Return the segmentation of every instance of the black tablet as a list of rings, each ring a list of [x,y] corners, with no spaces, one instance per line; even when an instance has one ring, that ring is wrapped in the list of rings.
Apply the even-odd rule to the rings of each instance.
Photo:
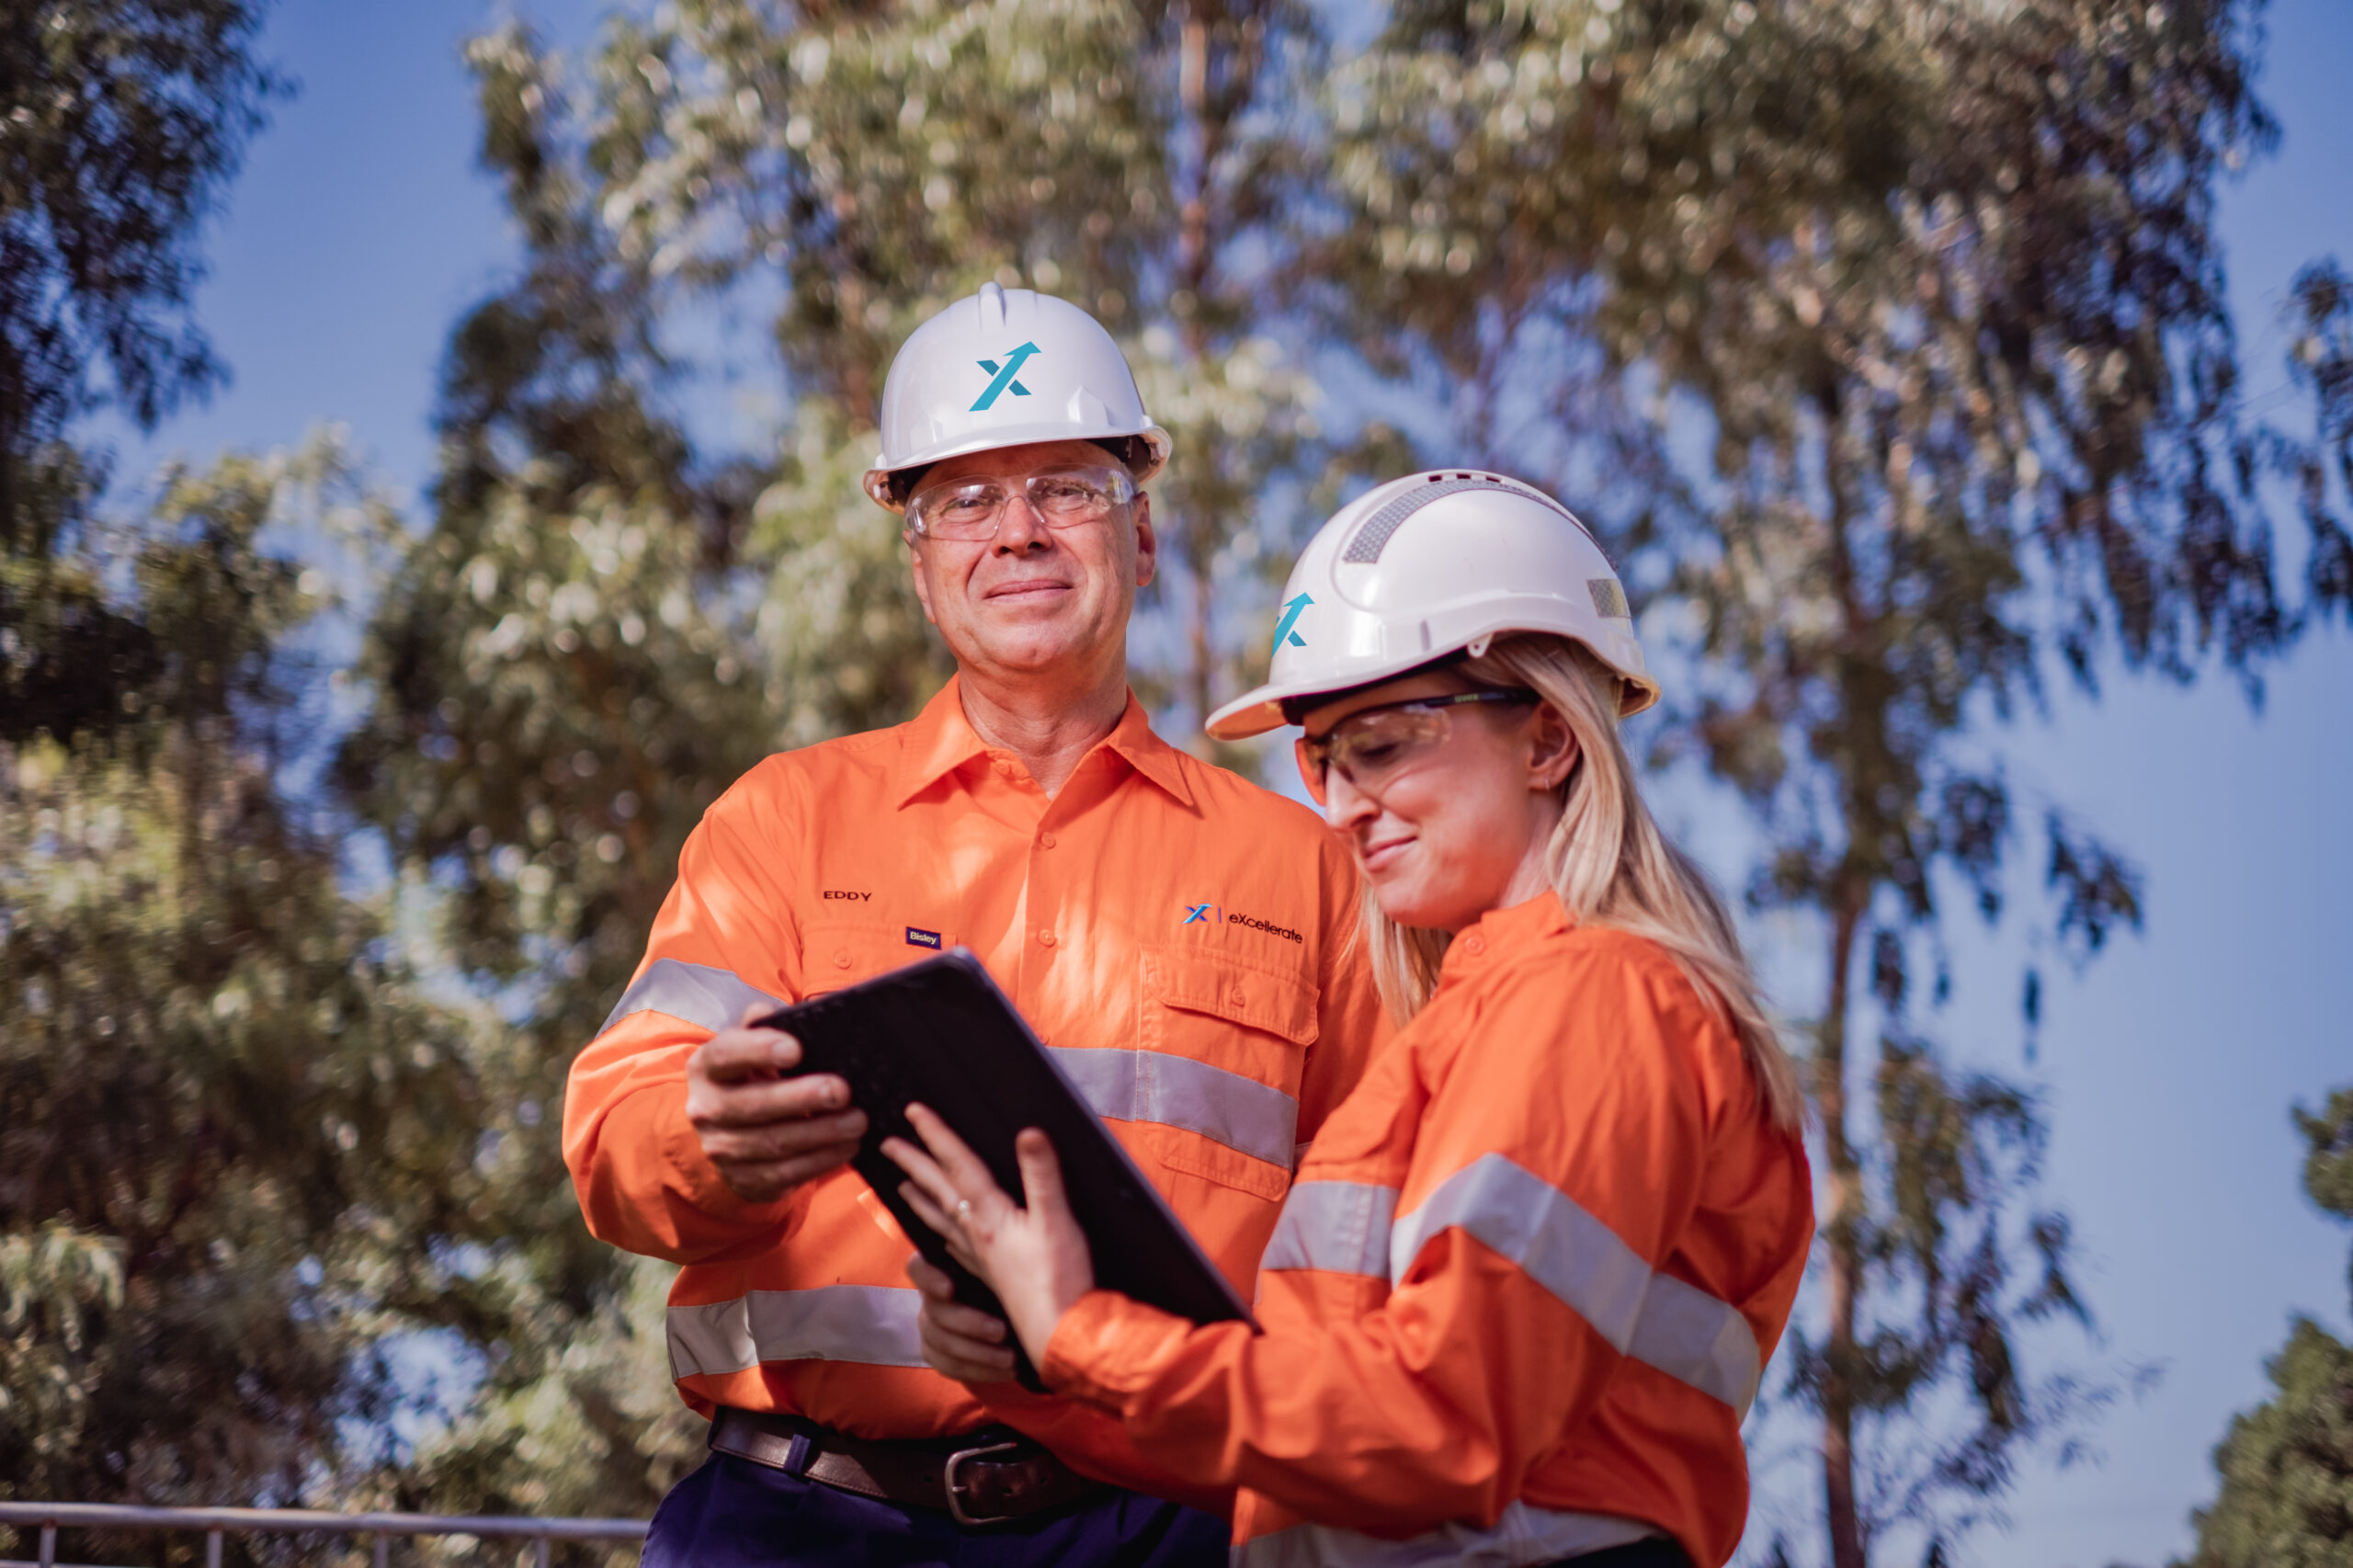
[[[804,1049],[801,1073],[829,1072],[846,1079],[870,1126],[853,1163],[925,1257],[957,1278],[960,1301],[1002,1317],[1001,1306],[984,1284],[952,1260],[942,1239],[919,1220],[899,1193],[904,1174],[880,1151],[883,1140],[895,1135],[922,1144],[904,1113],[910,1101],[930,1107],[978,1153],[1007,1193],[1023,1196],[1014,1139],[1025,1127],[1043,1130],[1058,1153],[1070,1202],[1089,1240],[1097,1284],[1197,1322],[1253,1321],[1246,1307],[969,949],[959,948],[847,988],[786,1007],[758,1022],[794,1034]],[[1024,1384],[1040,1386],[1025,1357],[1020,1369]]]

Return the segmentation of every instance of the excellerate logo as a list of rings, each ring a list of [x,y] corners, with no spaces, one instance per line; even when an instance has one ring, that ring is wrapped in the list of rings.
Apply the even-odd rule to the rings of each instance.
[[[1033,342],[1025,342],[1007,355],[1002,364],[995,359],[983,358],[976,362],[994,378],[972,407],[972,412],[987,411],[1000,396],[1009,390],[1016,397],[1026,397],[1032,394],[1016,378],[1024,363],[1040,351]]]
[[[1214,931],[1238,926],[1299,944],[1304,944],[1302,931],[1258,916],[1230,911],[1217,903],[1194,903],[1188,901],[1179,901],[1184,913],[1179,922],[1179,927],[1202,925]]]
[[[1273,650],[1279,652],[1287,644],[1304,648],[1307,644],[1304,640],[1294,629],[1304,609],[1313,603],[1311,596],[1302,593],[1285,604],[1274,637]]]

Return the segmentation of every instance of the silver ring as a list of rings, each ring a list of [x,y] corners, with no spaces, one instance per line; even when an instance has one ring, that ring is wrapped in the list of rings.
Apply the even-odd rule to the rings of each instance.
[[[970,1199],[962,1199],[957,1206],[956,1216],[960,1224],[969,1224],[972,1216],[972,1205]]]

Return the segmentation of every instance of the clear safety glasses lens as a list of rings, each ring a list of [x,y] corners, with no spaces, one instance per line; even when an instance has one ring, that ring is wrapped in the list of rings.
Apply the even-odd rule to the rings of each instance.
[[[1083,467],[1030,475],[1022,480],[986,479],[947,483],[918,491],[908,502],[905,514],[910,528],[920,536],[947,540],[977,541],[993,539],[1014,495],[1018,493],[1046,527],[1066,529],[1100,520],[1115,507],[1131,501],[1137,493],[1131,475],[1116,468]]]
[[[1451,733],[1452,709],[1471,705],[1534,703],[1539,696],[1529,688],[1483,688],[1474,691],[1380,706],[1348,715],[1321,736],[1299,736],[1294,750],[1304,785],[1319,807],[1327,803],[1328,777],[1335,768],[1359,792],[1378,796],[1389,784],[1443,746]]]

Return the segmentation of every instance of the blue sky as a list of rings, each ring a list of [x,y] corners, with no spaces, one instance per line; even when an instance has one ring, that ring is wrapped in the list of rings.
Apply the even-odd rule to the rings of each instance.
[[[2287,1108],[2353,1079],[2353,1038],[2342,1006],[2353,944],[2353,635],[2314,634],[2273,675],[2259,718],[2228,682],[2183,689],[2117,676],[2097,706],[2066,691],[2006,741],[2012,779],[2096,824],[2148,872],[2149,928],[2047,992],[2039,1063],[2022,1066],[2015,1005],[2023,926],[1986,936],[1955,924],[1959,995],[1938,1028],[1962,1055],[2037,1079],[2054,1126],[2048,1191],[2073,1211],[2107,1341],[2095,1355],[2164,1366],[2162,1384],[2100,1425],[2101,1468],[2029,1474],[2011,1501],[2012,1532],[1978,1538],[1969,1560],[2033,1568],[2161,1563],[2188,1544],[2187,1512],[2213,1492],[2207,1455],[2232,1413],[2262,1396],[2261,1363],[2302,1311],[2347,1334],[2347,1238],[2302,1200]],[[430,404],[444,335],[458,312],[496,285],[517,251],[491,184],[472,167],[475,123],[460,44],[505,13],[474,0],[409,0],[399,6],[287,0],[272,13],[264,51],[301,80],[300,96],[278,108],[207,239],[212,274],[199,294],[199,316],[235,375],[232,386],[147,438],[119,437],[120,474],[137,477],[166,454],[291,446],[318,423],[339,422],[407,505],[431,472]],[[2343,0],[2274,0],[2262,90],[2285,127],[2282,149],[2227,189],[2222,222],[2253,396],[2283,385],[2275,316],[2293,270],[2323,253],[2353,256],[2353,6]],[[574,3],[526,9],[561,40],[585,40],[600,7]]]

